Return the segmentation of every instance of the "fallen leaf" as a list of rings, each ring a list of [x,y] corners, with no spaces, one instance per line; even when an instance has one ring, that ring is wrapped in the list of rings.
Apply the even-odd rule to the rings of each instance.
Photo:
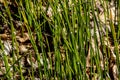
[[[24,37],[16,36],[16,37],[19,42],[23,43],[27,41],[28,40],[30,40],[28,33],[24,33],[23,36]]]
[[[20,45],[19,48],[20,52],[23,53],[27,52],[29,50],[24,46],[26,45]]]
[[[5,41],[3,42],[4,46],[4,51],[5,55],[9,55],[12,49],[12,47],[10,43],[11,42]]]
[[[3,40],[6,40],[8,36],[6,35],[8,34],[0,34],[0,38]]]

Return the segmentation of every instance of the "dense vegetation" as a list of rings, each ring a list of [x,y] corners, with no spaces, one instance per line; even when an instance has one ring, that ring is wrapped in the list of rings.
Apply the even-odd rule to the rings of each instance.
[[[120,30],[120,13],[119,8],[120,10],[119,0],[0,0],[0,79],[27,80],[67,80],[105,80],[119,80],[120,78],[119,74],[120,70]]]

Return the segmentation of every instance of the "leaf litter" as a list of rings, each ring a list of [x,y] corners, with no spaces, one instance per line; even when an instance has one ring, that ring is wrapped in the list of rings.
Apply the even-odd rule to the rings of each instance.
[[[110,17],[106,18],[104,14],[105,10],[101,5],[102,4],[98,1],[100,0],[96,0],[96,5],[95,5],[98,10],[99,10],[99,14],[97,12],[96,16],[99,15],[99,17],[98,19],[97,17],[98,22],[104,26],[101,31],[104,33],[99,34],[99,30],[96,28],[95,32],[97,36],[99,52],[100,54],[100,65],[103,71],[104,71],[105,61],[104,63],[106,55],[105,57],[103,54],[104,52],[102,48],[103,48],[103,46],[100,41],[100,36],[104,34],[104,41],[106,48],[109,52],[110,49],[109,64],[109,72],[107,76],[107,77],[112,79],[114,80],[118,80],[118,71],[116,63],[116,56],[114,52],[114,47],[109,40],[105,35],[106,35],[106,31],[108,28],[109,32],[111,32],[109,24],[110,19],[114,24],[115,18],[115,7],[112,1],[110,4],[112,5],[109,5],[109,12],[111,13],[112,17]],[[21,57],[24,53],[25,55],[19,61],[23,69],[23,73],[27,75],[27,70],[32,66],[31,62],[32,64],[33,62],[33,66],[36,71],[38,69],[38,65],[34,51],[32,46],[30,42],[30,38],[27,31],[23,31],[23,35],[21,32],[20,26],[23,26],[24,23],[16,20],[14,20],[14,22],[16,26],[17,31],[16,32],[16,38],[18,42],[19,48],[19,54]],[[2,32],[4,33],[0,33],[0,38],[1,38],[4,49],[4,50],[0,50],[0,54],[3,54],[3,51],[4,51],[5,55],[9,56],[9,58],[11,54],[10,54],[12,50],[16,50],[16,48],[12,48],[11,42],[11,38],[10,29],[5,27],[3,27]],[[93,49],[94,53],[95,56],[96,54],[96,48],[94,44],[95,44],[94,39],[94,30],[92,30],[95,26],[93,22],[91,20],[91,24],[90,24],[92,28],[91,29],[91,34],[93,35],[91,39],[90,45],[92,45],[88,50],[88,54],[86,58],[86,72],[88,76],[89,80],[90,78],[90,72],[89,68],[93,66],[90,65],[90,58],[91,60],[90,53],[90,49]],[[53,52],[48,52],[48,57],[47,61],[48,63],[49,64],[49,60],[52,59],[53,65],[52,67],[54,67],[55,59]],[[0,68],[1,68],[0,72],[0,76],[3,76],[5,71],[5,67],[4,67],[2,59],[0,57]],[[61,46],[60,45],[61,54],[62,52],[61,56],[63,60],[62,62],[64,62],[65,58],[65,51],[63,47]],[[47,11],[47,15],[49,18],[53,16],[52,12],[52,8],[50,6]],[[98,76],[97,73],[93,75],[95,76],[91,78],[93,79],[91,80],[99,80],[99,74]],[[44,65],[42,57],[42,54],[41,57],[40,61],[42,65]],[[96,70],[96,66],[94,64],[93,69]],[[0,3],[4,3],[2,2],[4,1],[0,0]],[[17,79],[18,75],[16,72],[16,77]],[[42,7],[45,9],[46,7],[47,6]],[[109,22],[106,23],[105,19],[106,20]],[[30,55],[28,54],[32,54],[31,58]],[[34,38],[36,41],[36,36]],[[35,79],[40,79],[36,77]],[[33,33],[34,35],[37,33]],[[11,5],[14,4],[13,2]],[[50,69],[50,64],[49,66],[48,64],[49,67]],[[3,25],[1,26],[6,26],[4,25]],[[106,6],[105,4],[104,6]],[[92,14],[90,15],[92,16]],[[92,17],[90,18],[92,19]],[[119,48],[120,50],[120,47]]]

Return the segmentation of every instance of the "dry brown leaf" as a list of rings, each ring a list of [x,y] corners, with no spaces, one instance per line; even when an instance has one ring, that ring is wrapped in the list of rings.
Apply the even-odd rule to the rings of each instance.
[[[27,41],[28,40],[30,40],[28,33],[24,33],[23,36],[24,37],[16,36],[16,37],[19,42],[23,43]]]
[[[0,76],[4,75],[6,71],[5,67],[0,67],[1,68],[0,71]]]
[[[117,65],[114,65],[112,71],[113,69],[113,72],[114,80],[118,80],[118,74],[119,76],[118,71]]]
[[[0,34],[0,38],[3,40],[7,40],[7,36],[8,38],[7,34]]]
[[[34,69],[38,68],[38,63],[36,59],[34,58],[36,57],[31,56],[31,59],[29,55],[28,54],[27,58],[27,62],[29,65],[34,67]],[[40,60],[41,62],[41,59]],[[42,60],[42,62],[43,62],[43,61]]]
[[[20,52],[23,53],[27,52],[29,50],[24,46],[26,45],[20,45],[19,48]]]
[[[4,1],[5,0],[0,0],[0,3],[3,3]]]

